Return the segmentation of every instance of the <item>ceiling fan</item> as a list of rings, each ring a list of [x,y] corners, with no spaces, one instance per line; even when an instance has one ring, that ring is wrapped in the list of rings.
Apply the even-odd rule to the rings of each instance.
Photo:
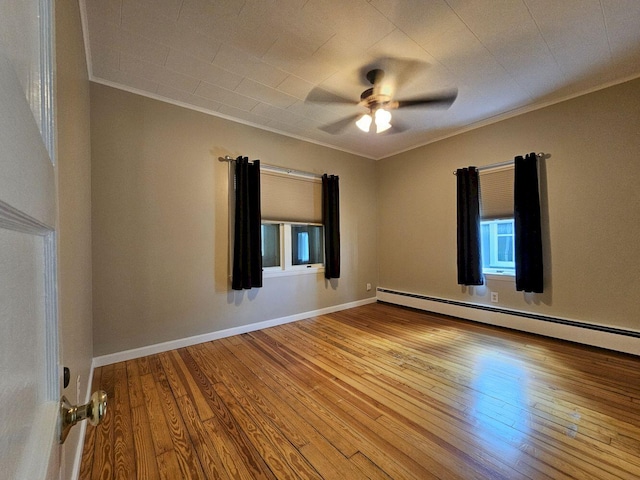
[[[392,121],[391,110],[412,107],[436,107],[447,108],[453,103],[457,96],[456,89],[420,97],[403,100],[395,100],[394,96],[396,89],[407,81],[407,77],[426,64],[412,60],[393,58],[388,58],[376,63],[384,62],[385,66],[392,67],[386,71],[382,68],[364,67],[362,73],[371,86],[362,92],[359,101],[355,101],[319,87],[312,89],[305,99],[310,102],[329,104],[343,104],[359,106],[367,109],[367,113],[357,113],[319,128],[324,131],[331,134],[338,134],[343,132],[350,126],[354,124],[361,130],[365,132],[384,133],[382,132],[397,133],[405,130],[409,127],[396,120]]]

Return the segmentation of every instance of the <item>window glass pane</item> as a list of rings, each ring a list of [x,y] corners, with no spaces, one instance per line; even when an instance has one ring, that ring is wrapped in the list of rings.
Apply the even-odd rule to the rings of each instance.
[[[513,262],[513,252],[512,245],[513,243],[512,236],[498,236],[498,262]]]
[[[308,232],[298,232],[297,235],[298,250],[297,251],[298,261],[301,263],[309,263],[309,237]]]
[[[270,267],[279,266],[281,265],[280,258],[280,224],[262,224],[261,228],[262,238],[262,254],[263,268]]]
[[[499,235],[504,234],[512,234],[513,232],[513,223],[514,222],[511,221],[507,222],[499,222],[497,225],[497,232]]]
[[[484,268],[489,267],[490,259],[489,251],[490,243],[490,227],[487,222],[481,222],[481,247],[482,267]]]
[[[315,225],[291,225],[292,265],[323,264],[323,227]]]

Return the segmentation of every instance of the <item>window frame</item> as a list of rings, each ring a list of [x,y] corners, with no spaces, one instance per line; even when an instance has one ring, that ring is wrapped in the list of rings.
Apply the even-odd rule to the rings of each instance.
[[[485,267],[485,257],[487,248],[484,244],[483,236],[481,232],[481,238],[482,272],[484,276],[515,277],[515,226],[513,217],[500,218],[480,221],[481,231],[483,226],[489,226],[489,258],[488,265],[490,266]],[[499,236],[505,236],[498,234],[497,229],[498,223],[510,222],[513,226],[512,231],[512,250],[514,253],[514,262],[504,262],[498,260],[498,241]]]
[[[324,248],[322,248],[322,254],[323,262],[312,264],[294,265],[292,261],[292,255],[293,251],[292,247],[291,228],[292,225],[307,225],[325,227],[321,223],[307,222],[275,221],[262,219],[261,224],[275,224],[279,225],[280,253],[280,265],[271,267],[263,267],[263,278],[276,277],[294,275],[323,273],[325,268],[325,255]],[[321,235],[324,237],[324,230]]]
[[[307,269],[312,268],[317,268],[320,266],[324,266],[324,249],[324,225],[317,223],[294,223],[288,222],[285,226],[285,230],[284,235],[290,239],[291,243],[291,251],[288,260],[290,260],[293,268],[299,267]],[[320,245],[319,253],[323,262],[294,264],[294,258],[293,254],[299,249],[299,242],[295,249],[294,246],[293,231],[295,226],[300,226],[307,227],[305,232],[299,232],[302,233],[306,233],[309,246],[311,246],[312,237],[310,236],[309,227],[319,227],[319,233],[315,240],[315,241],[319,241]],[[309,253],[310,259],[312,254],[312,253],[310,249]]]

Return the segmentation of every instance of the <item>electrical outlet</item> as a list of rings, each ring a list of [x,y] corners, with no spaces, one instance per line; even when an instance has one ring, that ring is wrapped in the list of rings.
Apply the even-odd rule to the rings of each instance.
[[[371,291],[372,287],[371,283],[367,283],[366,286],[366,291]]]
[[[498,303],[499,299],[498,292],[491,292],[491,302],[496,303]]]

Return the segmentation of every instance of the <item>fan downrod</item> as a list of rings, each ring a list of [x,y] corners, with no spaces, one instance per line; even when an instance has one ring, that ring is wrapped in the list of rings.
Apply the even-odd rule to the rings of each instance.
[[[375,83],[383,78],[385,73],[382,69],[373,69],[366,73],[366,79],[373,85],[375,85]]]
[[[383,108],[387,106],[391,100],[390,96],[377,91],[378,87],[385,75],[384,70],[376,68],[371,70],[366,73],[365,77],[373,86],[363,91],[360,96],[360,100],[359,104],[367,108],[371,111],[373,111],[378,108]]]

